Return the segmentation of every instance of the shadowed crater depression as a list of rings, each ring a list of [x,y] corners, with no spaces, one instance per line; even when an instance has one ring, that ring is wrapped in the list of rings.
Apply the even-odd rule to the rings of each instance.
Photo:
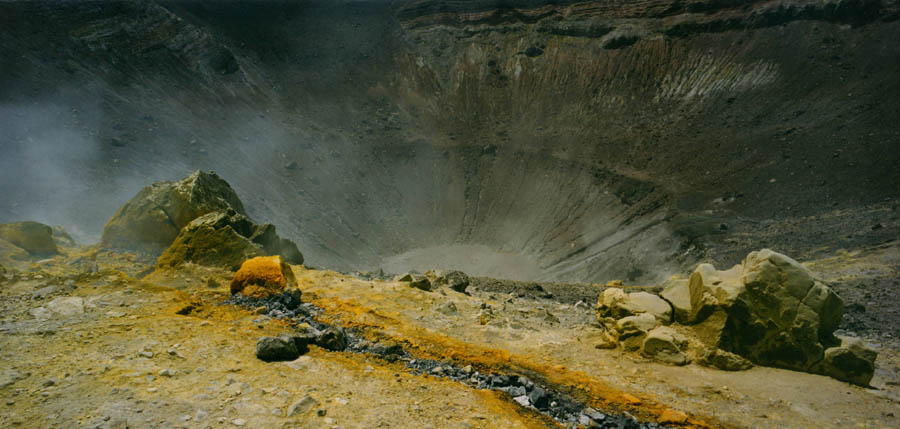
[[[878,243],[896,237],[900,104],[900,56],[897,1],[680,2],[494,1],[448,2],[419,1],[19,2],[0,5],[0,56],[6,59],[0,85],[0,221],[27,219],[65,226],[79,241],[97,241],[105,219],[149,181],[180,179],[196,169],[216,171],[241,196],[251,217],[276,224],[280,234],[298,243],[310,265],[345,270],[463,269],[471,274],[525,280],[599,281],[603,280],[658,281],[704,258],[724,266],[738,262],[750,250],[769,246],[803,259],[831,249]]]

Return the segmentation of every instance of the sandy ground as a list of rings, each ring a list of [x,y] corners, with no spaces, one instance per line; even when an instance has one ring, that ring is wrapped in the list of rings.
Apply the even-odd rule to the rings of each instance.
[[[553,427],[553,423],[518,406],[499,393],[471,388],[450,380],[409,374],[401,365],[363,355],[312,348],[307,355],[288,363],[265,363],[254,358],[256,338],[292,330],[288,324],[222,303],[230,273],[193,266],[136,279],[121,271],[141,271],[134,261],[99,256],[97,273],[85,272],[61,258],[44,263],[41,270],[0,285],[0,396],[3,400],[0,427],[271,427]],[[326,309],[323,320],[356,328],[367,335],[395,340],[416,356],[470,364],[482,371],[526,374],[601,410],[626,412],[652,422],[673,410],[690,415],[689,425],[700,427],[897,427],[898,421],[897,353],[894,344],[884,341],[872,389],[861,388],[821,376],[761,367],[742,372],[725,372],[692,364],[680,368],[651,362],[629,352],[595,349],[599,332],[590,306],[577,306],[545,298],[522,297],[516,293],[476,291],[469,296],[448,290],[426,292],[395,282],[365,281],[333,272],[295,268],[304,299]],[[812,268],[851,267],[872,254],[859,254],[837,261],[824,261]],[[288,415],[292,403],[305,403],[292,414]]]

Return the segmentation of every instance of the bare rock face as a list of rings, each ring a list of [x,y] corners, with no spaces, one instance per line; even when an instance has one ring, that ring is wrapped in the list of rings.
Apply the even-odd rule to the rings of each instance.
[[[284,262],[280,256],[269,256],[265,257],[255,257],[244,262],[236,273],[230,285],[231,294],[241,294],[257,298],[263,298],[281,293],[292,288],[296,288],[297,281],[290,267]]]
[[[235,192],[226,182],[213,172],[197,171],[178,182],[158,182],[146,187],[119,209],[105,224],[100,245],[105,248],[137,251],[157,254],[170,245],[182,229],[194,219],[211,212],[232,210],[246,216],[243,205]]]
[[[26,251],[29,255],[39,257],[50,256],[60,253],[53,238],[53,228],[47,225],[31,221],[25,221],[5,224],[0,224],[0,238],[13,245]]]
[[[837,344],[832,334],[839,324],[843,310],[842,301],[828,286],[814,279],[807,269],[787,256],[765,249],[748,254],[742,265],[727,271],[717,271],[708,264],[700,265],[691,276],[690,285],[692,307],[696,331],[701,340],[712,346],[740,355],[758,364],[799,370],[816,372],[826,347]]]
[[[674,321],[681,324],[686,324],[690,323],[691,315],[692,311],[690,289],[688,281],[681,279],[670,279],[664,285],[664,289],[659,296],[668,302],[672,306]]]
[[[672,309],[668,302],[656,295],[645,292],[627,293],[618,288],[607,288],[601,295],[598,300],[597,313],[598,319],[609,317],[616,319],[646,313],[651,315],[657,319],[661,324],[669,324],[672,319]]]

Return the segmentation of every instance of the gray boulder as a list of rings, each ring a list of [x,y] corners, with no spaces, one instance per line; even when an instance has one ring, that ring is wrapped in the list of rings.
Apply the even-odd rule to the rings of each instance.
[[[325,349],[332,351],[339,351],[344,350],[347,346],[346,336],[345,336],[344,332],[336,328],[330,327],[318,334],[315,340],[315,344]]]
[[[300,356],[299,352],[292,337],[285,335],[281,335],[277,337],[263,337],[256,343],[255,353],[258,359],[268,362],[277,361],[288,361],[293,360]]]
[[[440,270],[431,272],[429,278],[434,286],[447,286],[456,291],[464,294],[470,282],[469,277],[463,272],[455,270],[447,271]]]

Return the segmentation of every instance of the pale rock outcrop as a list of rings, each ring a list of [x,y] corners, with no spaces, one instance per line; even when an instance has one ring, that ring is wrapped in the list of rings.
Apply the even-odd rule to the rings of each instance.
[[[692,307],[691,306],[691,297],[689,283],[688,279],[669,279],[664,284],[664,289],[660,293],[660,297],[667,301],[672,306],[674,321],[680,324],[689,324],[691,320]]]
[[[661,324],[669,324],[672,319],[672,309],[668,302],[656,295],[650,293],[644,292],[627,293],[621,289],[617,288],[607,288],[598,299],[597,312],[598,319],[609,317],[616,319],[645,313],[654,316]]]
[[[674,365],[684,365],[690,362],[688,357],[685,353],[688,343],[687,338],[673,329],[665,326],[659,326],[649,331],[643,341],[641,348],[641,353],[646,357]]]
[[[701,263],[691,276],[690,283],[693,328],[699,339],[711,347],[736,354],[757,364],[818,373],[837,374],[836,378],[851,378],[858,381],[865,379],[866,375],[845,376],[833,366],[826,370],[828,359],[848,361],[847,356],[860,357],[860,361],[874,361],[875,352],[861,352],[862,345],[837,347],[839,342],[833,335],[842,317],[843,303],[831,288],[813,277],[807,269],[793,259],[768,249],[751,252],[740,265],[726,271],[717,271],[710,265]],[[716,366],[741,367],[740,363],[732,365],[726,354],[711,359]],[[853,364],[853,369],[866,366]],[[826,350],[832,350],[827,357]]]
[[[624,317],[616,321],[616,328],[619,340],[625,350],[638,350],[642,345],[647,333],[658,325],[658,321],[652,314],[646,313],[641,313],[637,315]]]

